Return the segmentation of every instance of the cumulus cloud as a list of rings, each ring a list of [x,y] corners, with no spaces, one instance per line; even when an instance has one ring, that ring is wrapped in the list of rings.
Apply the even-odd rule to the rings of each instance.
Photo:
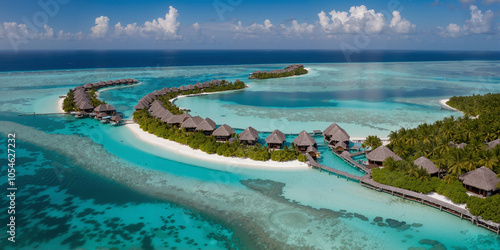
[[[198,32],[200,31],[200,24],[197,22],[193,24],[193,27],[197,33]]]
[[[91,27],[91,30],[92,32],[90,36],[93,38],[105,38],[108,32],[109,28],[109,18],[106,16],[101,16],[95,19],[95,26]]]
[[[137,27],[137,23],[128,24],[124,27],[122,26],[120,22],[118,22],[114,27],[114,31],[116,36],[120,37],[121,36],[132,36],[130,37],[137,36],[139,33],[140,35],[140,29],[141,28]]]
[[[382,13],[376,13],[373,9],[369,10],[363,5],[358,6],[352,6],[349,10],[349,12],[333,10],[327,14],[323,11],[318,13],[319,23],[323,31],[329,34],[353,34],[362,33],[375,34],[382,33],[386,26],[386,19]]]
[[[465,35],[482,34],[494,34],[495,30],[494,14],[492,10],[488,10],[483,14],[475,5],[471,5],[469,8],[471,12],[471,18],[465,21],[465,23],[461,26],[451,23],[445,28],[438,26],[437,28],[439,36],[446,37],[456,37]]]
[[[395,33],[400,34],[409,34],[415,32],[416,28],[416,25],[411,23],[407,20],[401,17],[400,12],[396,11],[392,12],[393,17],[389,25],[390,30]]]
[[[313,33],[315,26],[311,24],[305,23],[300,23],[294,19],[289,25],[283,24],[277,25],[273,25],[269,19],[266,19],[263,24],[253,23],[247,26],[242,25],[242,21],[239,21],[235,24],[233,24],[233,29],[235,33],[236,38],[241,37],[239,38],[245,37],[247,38],[252,37],[254,38],[259,37],[264,34],[269,34],[288,37],[295,36],[300,36],[306,33]]]
[[[180,24],[177,20],[178,16],[179,16],[178,12],[174,7],[170,6],[168,14],[167,12],[164,18],[158,18],[152,21],[147,21],[141,29],[143,33],[150,34],[154,35],[156,39],[177,39],[181,37],[177,33]]]

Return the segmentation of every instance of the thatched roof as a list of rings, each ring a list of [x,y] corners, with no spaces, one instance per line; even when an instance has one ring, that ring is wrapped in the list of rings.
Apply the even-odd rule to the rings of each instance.
[[[350,137],[343,129],[339,129],[332,135],[330,139],[334,141],[349,141]]]
[[[100,112],[104,112],[115,111],[115,108],[108,104],[102,104],[98,106],[95,109],[95,111]]]
[[[494,148],[498,145],[500,144],[500,139],[495,139],[497,140],[492,141],[486,144],[489,146],[487,146],[487,150]]]
[[[143,99],[151,103],[153,101],[154,97],[155,96],[150,96],[149,94],[145,96],[141,99]]]
[[[157,90],[156,90],[152,92],[153,95],[157,97],[161,95],[161,93]]]
[[[388,148],[384,146],[380,146],[371,152],[366,155],[366,158],[372,161],[381,162],[390,157],[391,157],[396,161],[400,161],[403,159],[402,158],[398,156]]]
[[[157,107],[152,107],[148,110],[150,110],[150,114],[155,117],[156,117],[162,112],[167,109],[161,106],[155,106]]]
[[[199,124],[196,128],[196,130],[207,131],[211,131],[215,130],[216,126],[216,123],[212,120],[209,118],[207,118]]]
[[[180,92],[181,91],[185,91],[188,90],[186,86],[182,85],[179,87]]]
[[[199,82],[198,82],[193,86],[196,88],[203,88],[203,85]]]
[[[147,108],[148,106],[142,102],[138,102],[134,107],[135,110],[138,110]]]
[[[174,116],[170,111],[166,110],[168,112],[163,112],[163,116],[162,117],[158,117],[160,118],[162,122],[167,123],[168,123],[171,118],[172,120],[173,115]]]
[[[92,88],[92,84],[91,83],[87,83],[82,86],[87,89],[88,89]]]
[[[211,87],[209,86],[211,85],[207,82],[205,82],[201,85],[205,88]]]
[[[118,122],[122,120],[123,119],[119,116],[112,116],[111,119],[113,121]]]
[[[187,119],[182,123],[181,128],[197,128],[200,123],[204,121],[204,119],[199,116],[194,116],[196,117],[191,117]]]
[[[114,83],[110,80],[109,80],[105,82],[105,85],[111,85]]]
[[[115,84],[119,84],[120,82],[120,80],[113,80],[112,83]]]
[[[351,154],[347,151],[343,151],[340,155],[346,158],[349,157],[351,157]]]
[[[425,169],[429,174],[434,174],[438,172],[439,172],[439,170],[437,166],[430,160],[427,158],[422,156],[414,161],[414,164],[421,168]]]
[[[336,145],[335,143],[334,148],[338,148],[340,147],[344,149],[347,149],[348,148],[346,144],[345,144],[343,140],[339,141]]]
[[[175,87],[171,87],[170,89],[172,92],[176,92],[179,90]]]
[[[234,132],[233,128],[232,128],[228,125],[225,124],[216,129],[213,133],[214,136],[231,136]]]
[[[128,78],[126,80],[128,83],[132,83],[134,81],[132,79]]]
[[[331,124],[331,125],[326,128],[323,132],[323,136],[333,136],[337,131],[342,130],[343,130],[338,124],[334,123]]]
[[[159,106],[163,107],[163,102],[159,100],[155,100],[151,105],[152,107],[154,106],[157,107],[155,106]]]
[[[315,147],[311,145],[312,146],[309,146],[306,150],[307,153],[312,153],[310,152],[317,153],[318,153],[318,151]]]
[[[124,78],[120,79],[120,83],[126,83],[127,82],[126,79],[122,79]]]
[[[91,109],[95,108],[88,102],[82,101],[78,103],[77,104],[78,108],[83,110],[87,109]]]
[[[316,144],[316,142],[314,138],[304,130],[299,133],[299,135],[293,141],[293,143],[297,146],[310,146]]]
[[[267,144],[281,144],[285,142],[285,134],[280,131],[280,130],[277,129],[273,131],[265,140]]]
[[[77,86],[73,89],[76,90],[84,89],[84,87],[80,85],[78,86]]]
[[[483,166],[460,176],[460,180],[466,185],[478,188],[479,189],[487,191],[493,191],[497,190],[496,185],[500,182],[500,178],[498,178],[496,173]]]
[[[188,90],[194,90],[195,88],[193,84],[189,84],[187,87]]]
[[[83,96],[78,96],[80,97],[75,97],[74,99],[75,103],[77,103],[81,101],[88,102],[90,103],[90,98]]]
[[[172,116],[172,114],[169,110],[165,109],[162,110],[155,115],[155,117],[161,119],[166,116]]]
[[[179,123],[178,124],[182,123],[187,119],[191,117],[192,116],[186,113],[183,114],[177,115],[173,115],[173,117],[166,123],[171,124],[175,124]]]
[[[257,130],[256,130],[252,127],[248,127],[248,128],[244,130],[244,131],[240,133],[239,138],[240,140],[251,141],[256,141],[258,138],[259,134]]]

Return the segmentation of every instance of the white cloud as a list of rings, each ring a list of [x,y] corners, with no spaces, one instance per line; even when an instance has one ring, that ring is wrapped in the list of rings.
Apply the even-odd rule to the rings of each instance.
[[[474,0],[458,0],[459,2],[465,5],[469,5],[474,3],[476,1]]]
[[[92,32],[90,36],[93,38],[105,38],[106,34],[108,33],[109,27],[109,18],[106,16],[101,16],[95,19],[95,26],[91,27],[91,30]]]
[[[142,28],[142,32],[154,35],[157,39],[177,39],[181,37],[177,33],[178,28],[180,24],[177,20],[177,18],[179,15],[177,11],[174,7],[170,6],[169,8],[169,12],[165,14],[165,19],[161,18],[156,19],[151,22],[147,21]]]
[[[63,30],[59,30],[57,37],[58,40],[82,40],[85,36],[85,35],[82,31],[75,33],[66,32],[65,34]]]
[[[26,24],[14,22],[4,22],[3,25],[0,25],[0,39],[4,38],[5,36],[9,36],[13,39],[20,40],[72,40],[81,39],[85,36],[81,31],[75,34],[71,33],[64,33],[61,29],[57,32],[51,27],[46,24],[43,26],[43,30],[31,30]]]
[[[140,28],[136,26],[138,25],[136,23],[128,24],[124,27],[123,28],[120,22],[118,22],[114,27],[115,35],[119,37],[122,36],[126,36],[135,37],[140,34]]]
[[[196,32],[199,32],[200,30],[200,24],[197,22],[193,24],[193,26]]]
[[[386,26],[386,19],[382,13],[376,13],[373,9],[369,10],[363,5],[358,6],[352,6],[349,10],[349,12],[332,10],[329,14],[329,17],[324,11],[318,12],[319,23],[323,31],[329,34],[355,34],[360,33],[377,34],[383,32]]]
[[[313,33],[315,26],[311,24],[303,23],[299,23],[295,20],[292,21],[290,25],[280,24],[279,26],[273,25],[269,19],[266,19],[263,24],[253,23],[247,26],[243,26],[241,21],[239,21],[235,24],[233,24],[233,29],[235,33],[235,38],[255,38],[265,34],[287,36],[285,37],[296,36],[300,36],[305,33]]]
[[[282,30],[282,34],[286,36],[295,35],[301,36],[303,33],[312,33],[314,30],[314,25],[305,23],[300,23],[300,24],[295,20],[293,20],[291,26],[287,26],[283,24],[279,25]]]
[[[471,18],[465,21],[464,25],[460,26],[456,24],[451,23],[445,28],[438,26],[438,35],[445,37],[456,37],[465,35],[482,34],[493,34],[495,31],[494,13],[490,9],[483,14],[475,5],[471,5],[469,8],[471,12]]]
[[[392,13],[393,17],[389,25],[391,31],[398,34],[409,34],[415,32],[416,28],[416,24],[412,24],[407,20],[401,17],[400,13],[397,11],[393,11]]]

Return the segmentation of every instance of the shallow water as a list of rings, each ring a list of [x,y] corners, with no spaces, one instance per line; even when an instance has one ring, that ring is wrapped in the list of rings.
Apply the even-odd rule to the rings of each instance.
[[[412,247],[432,247],[419,242],[424,239],[435,240],[448,248],[457,247],[488,249],[500,248],[500,239],[497,235],[435,209],[363,188],[358,184],[309,169],[290,171],[241,169],[234,166],[203,162],[160,150],[135,138],[125,127],[113,127],[87,119],[78,120],[67,116],[36,116],[18,117],[17,113],[53,112],[57,96],[66,93],[67,89],[81,83],[127,77],[140,79],[142,85],[102,92],[100,97],[128,116],[138,99],[152,90],[215,78],[242,79],[253,70],[252,66],[230,66],[222,67],[144,68],[1,73],[0,120],[17,123],[2,123],[0,132],[19,131],[18,168],[19,184],[24,193],[20,197],[19,237],[25,239],[23,248],[119,247],[175,247],[183,248],[200,247],[222,248],[262,243],[283,248],[289,247],[398,249]],[[443,94],[431,95],[421,89],[442,88],[438,93],[471,94],[497,90],[498,62],[462,62],[458,63],[368,64],[353,65],[333,64],[313,64],[311,75],[268,81],[246,81],[251,87],[240,92],[202,97],[180,99],[177,104],[214,119],[219,124],[226,123],[237,128],[245,128],[250,125],[259,130],[268,131],[278,128],[290,134],[301,130],[324,129],[333,121],[338,122],[353,136],[386,131],[403,124],[413,126],[424,121],[429,122],[458,113],[440,110],[437,100],[447,97]],[[358,93],[348,96],[336,95],[332,106],[307,103],[292,107],[256,105],[269,93],[293,98],[287,102],[302,103],[290,93],[305,87],[309,98],[329,100],[323,93]],[[387,93],[369,101],[362,100],[363,90],[355,90],[368,85],[385,93],[386,87],[377,88],[384,83],[391,85]],[[324,164],[356,173],[325,149],[322,153]],[[390,228],[387,218],[406,223]],[[251,98],[235,98],[252,91]],[[393,113],[401,114],[393,121],[388,121]],[[0,185],[5,191],[6,179],[2,178]],[[41,232],[47,232],[38,238],[31,235]],[[381,224],[373,221],[378,217],[382,218]],[[0,213],[0,219],[4,221],[5,213]],[[255,179],[272,180],[260,183]],[[345,83],[349,77],[353,79],[349,84]],[[489,77],[480,77],[478,72]]]

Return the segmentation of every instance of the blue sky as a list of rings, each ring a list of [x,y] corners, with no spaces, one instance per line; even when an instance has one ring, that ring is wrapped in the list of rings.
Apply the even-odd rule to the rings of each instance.
[[[446,50],[500,50],[500,0],[438,0],[418,1],[414,0],[356,1],[281,1],[216,0],[206,1],[156,1],[104,0],[98,1],[54,0],[24,1],[21,5],[18,1],[0,0],[0,50],[46,49],[331,49],[336,50],[345,48],[356,49]]]

